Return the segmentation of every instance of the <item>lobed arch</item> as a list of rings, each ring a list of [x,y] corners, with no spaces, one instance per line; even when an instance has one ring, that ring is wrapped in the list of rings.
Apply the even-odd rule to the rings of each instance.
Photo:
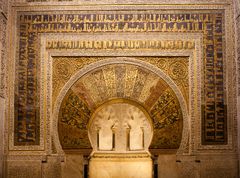
[[[64,98],[73,85],[82,77],[88,73],[100,67],[116,64],[124,64],[138,66],[150,71],[155,74],[170,86],[176,96],[181,108],[182,113],[183,123],[182,138],[180,146],[178,150],[178,153],[186,152],[187,146],[188,146],[189,126],[189,119],[186,102],[180,90],[171,78],[158,68],[146,62],[138,60],[134,58],[126,57],[116,57],[118,58],[113,58],[107,59],[90,64],[85,67],[77,72],[76,74],[71,77],[69,81],[65,84],[57,98],[54,106],[52,124],[53,138],[56,149],[58,153],[63,154],[64,154],[62,147],[60,143],[58,129],[58,122],[60,109]]]

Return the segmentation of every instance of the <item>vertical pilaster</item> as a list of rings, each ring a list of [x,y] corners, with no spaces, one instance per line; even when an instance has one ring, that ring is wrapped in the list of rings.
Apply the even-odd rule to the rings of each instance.
[[[6,48],[7,43],[7,39],[6,37],[7,35],[7,30],[6,32],[7,26],[8,6],[8,0],[0,0],[0,177],[4,177],[4,147],[5,143],[4,136],[5,114],[5,110],[6,90],[6,76],[7,56],[7,51],[6,53],[7,47]]]
[[[235,54],[236,59],[236,63],[237,67],[236,66],[237,72],[237,91],[238,89],[237,94],[238,97],[237,102],[237,109],[239,112],[240,108],[240,0],[235,0],[233,5],[235,8],[235,31],[236,37],[235,41],[236,47],[236,56]],[[240,113],[238,112],[237,111],[238,128],[238,155],[240,152],[240,140],[239,142],[240,134]],[[240,160],[240,155],[238,159]],[[240,177],[240,173],[239,171],[239,175]]]

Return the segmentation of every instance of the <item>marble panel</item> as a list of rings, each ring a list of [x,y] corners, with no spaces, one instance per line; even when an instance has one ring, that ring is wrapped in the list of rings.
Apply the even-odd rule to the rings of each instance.
[[[160,154],[158,157],[158,176],[159,174],[158,178],[179,178],[179,172],[176,161],[176,155],[174,154]]]
[[[84,160],[83,159],[83,155],[79,154],[66,154],[65,157],[65,161],[62,165],[62,178],[70,178],[68,177],[75,178],[83,178],[83,169],[84,165],[83,164]]]
[[[218,177],[225,178],[238,178],[238,168],[237,164],[238,160],[235,158],[231,158],[231,156],[220,156],[222,157],[212,156],[211,155],[207,158],[201,159],[200,168],[200,177],[203,178],[214,178]]]
[[[149,155],[147,154],[129,154],[131,155],[123,154],[109,154],[96,154],[91,157],[89,165],[89,178],[142,178],[152,178],[152,161]]]
[[[41,161],[36,161],[29,159],[31,160],[8,160],[7,163],[7,177],[10,178],[28,178],[32,177],[37,178],[42,178],[42,170]]]
[[[167,177],[176,178],[231,178],[236,178],[238,177],[238,173],[237,169],[238,169],[237,159],[236,155],[227,154],[217,155],[212,154],[198,155],[199,156],[193,155],[187,155],[177,156],[174,154],[165,154],[163,153],[159,155],[158,160],[158,177],[163,178],[169,178]]]
[[[46,162],[43,162],[42,165],[42,176],[40,177],[45,178],[61,178],[61,158],[57,156],[56,156],[52,155],[54,156],[48,156]]]

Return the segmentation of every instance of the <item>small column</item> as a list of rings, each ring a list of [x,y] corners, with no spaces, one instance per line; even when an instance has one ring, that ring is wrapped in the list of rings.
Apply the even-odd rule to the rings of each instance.
[[[131,127],[129,124],[128,127],[126,129],[126,150],[129,151],[130,149],[130,135]]]

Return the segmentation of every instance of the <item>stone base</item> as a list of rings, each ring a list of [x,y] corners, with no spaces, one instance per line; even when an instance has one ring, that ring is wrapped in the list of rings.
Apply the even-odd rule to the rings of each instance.
[[[26,155],[10,155],[12,156],[8,156],[7,161],[6,176],[3,177],[12,178],[60,178],[62,177],[61,172],[61,158],[60,156],[56,156]]]
[[[92,156],[89,163],[89,178],[152,178],[152,160],[149,154],[147,153],[135,153],[117,154],[105,153],[107,154],[100,153],[96,153],[92,155]]]
[[[238,160],[236,155],[234,154],[228,154],[214,155],[210,154],[194,156],[177,156],[174,154],[162,154],[164,155],[159,155],[158,160],[158,178],[237,178],[238,176]]]
[[[62,178],[70,178],[68,177],[75,178],[83,178],[83,155],[79,154],[67,154],[66,153],[65,158],[66,156],[65,161],[62,165]]]

